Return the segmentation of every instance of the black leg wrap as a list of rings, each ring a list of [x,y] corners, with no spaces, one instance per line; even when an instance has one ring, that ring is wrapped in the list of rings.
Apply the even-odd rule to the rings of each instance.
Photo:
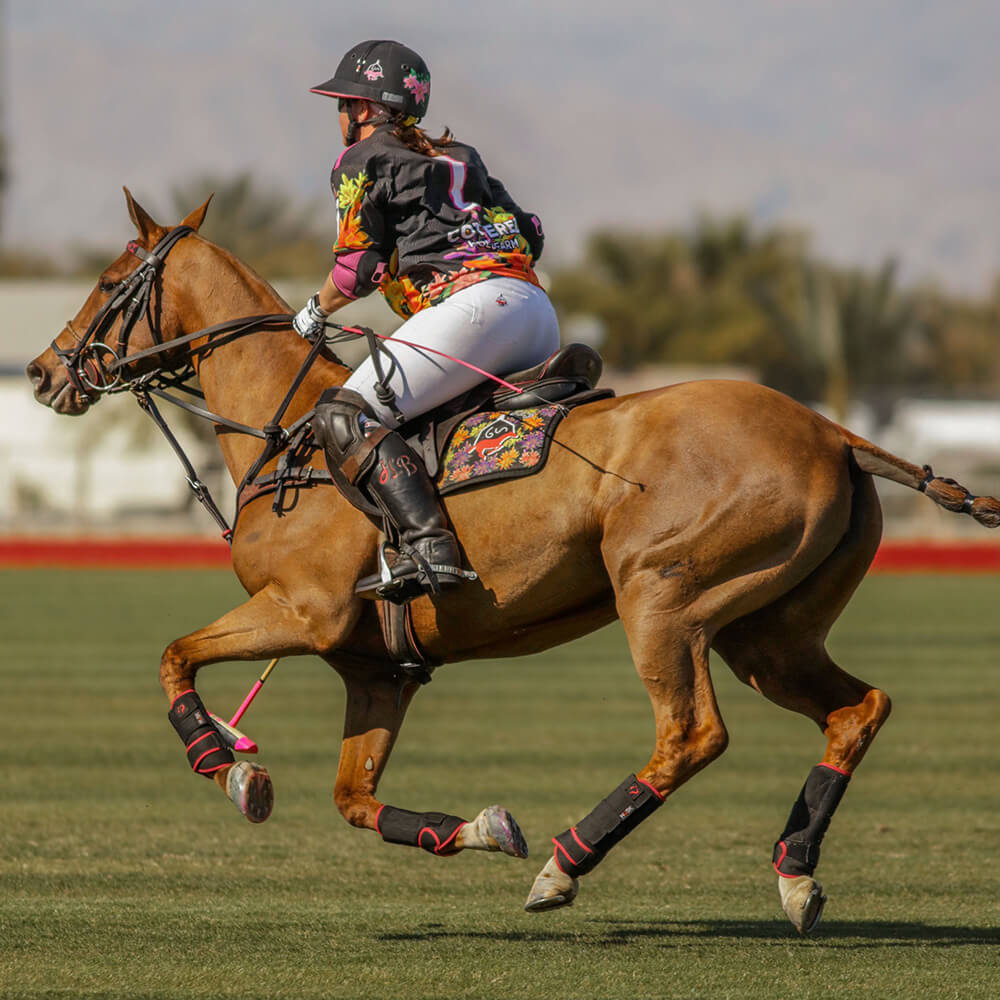
[[[774,847],[773,860],[775,869],[779,874],[792,877],[813,874],[819,860],[821,843],[830,823],[833,814],[841,800],[851,776],[821,763],[812,769],[791,812],[781,837]]]
[[[436,812],[417,813],[389,806],[382,806],[376,821],[376,827],[385,842],[420,847],[432,854],[441,855],[452,853],[454,849],[454,841],[460,828],[467,822],[458,817]]]
[[[573,878],[587,874],[601,861],[608,851],[633,830],[662,803],[663,799],[647,784],[631,775],[607,797],[581,822],[553,839],[555,846],[555,860],[561,870]]]
[[[185,745],[189,762],[194,772],[210,778],[212,774],[224,766],[235,762],[234,755],[224,741],[212,722],[205,707],[197,693],[192,690],[182,694],[175,699],[168,714],[169,720]]]

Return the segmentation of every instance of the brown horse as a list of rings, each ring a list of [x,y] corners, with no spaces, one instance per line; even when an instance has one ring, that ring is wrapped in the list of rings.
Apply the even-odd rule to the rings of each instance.
[[[563,835],[531,889],[527,909],[540,910],[572,902],[581,876],[675,790],[724,751],[728,741],[709,675],[709,651],[715,649],[740,679],[779,705],[809,717],[826,736],[826,752],[808,777],[774,850],[784,910],[801,932],[814,927],[826,898],[812,877],[823,836],[844,788],[889,713],[889,697],[835,665],[825,648],[825,637],[869,567],[881,537],[881,510],[871,475],[893,479],[993,528],[1000,522],[1000,504],[889,454],[777,392],[749,383],[704,380],[593,403],[573,410],[560,424],[546,468],[535,475],[449,496],[447,512],[478,582],[412,604],[415,637],[438,663],[533,653],[573,639],[619,618],[655,714],[655,749],[649,762]],[[507,811],[491,806],[470,823],[442,813],[413,813],[379,803],[376,790],[418,682],[400,672],[385,650],[375,604],[354,595],[354,581],[376,569],[377,531],[335,488],[301,490],[294,510],[280,518],[260,499],[244,508],[232,543],[232,566],[250,596],[246,602],[206,627],[170,643],[162,657],[160,681],[172,706],[191,704],[197,671],[212,662],[317,653],[341,675],[346,686],[346,721],[333,798],[348,823],[443,855],[469,848],[527,854],[519,830]],[[260,325],[216,342],[198,332],[236,317],[291,312],[271,287],[232,255],[197,235],[207,203],[181,223],[191,229],[162,257],[149,254],[174,232],[156,223],[125,191],[138,238],[105,272],[77,315],[27,370],[38,400],[63,414],[81,414],[100,396],[100,370],[113,351],[131,357],[160,343],[180,345],[123,368],[132,379],[146,366],[194,362],[209,410],[258,429],[276,412],[310,347],[289,328]],[[271,806],[268,774],[221,752],[212,777],[254,819],[266,818]],[[286,423],[306,415],[323,389],[343,382],[350,372],[328,355],[319,359],[293,396]],[[220,432],[219,444],[233,479],[239,483],[261,450],[254,437]],[[150,285],[150,301],[136,315],[109,317],[106,304],[141,278]],[[230,777],[244,768],[237,794]]]

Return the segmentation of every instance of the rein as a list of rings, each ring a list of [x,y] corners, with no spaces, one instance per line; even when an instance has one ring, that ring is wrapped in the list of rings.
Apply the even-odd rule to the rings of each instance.
[[[347,337],[366,336],[377,375],[376,394],[402,424],[404,418],[395,405],[395,394],[388,386],[389,376],[381,366],[382,341],[389,341],[432,353],[462,365],[509,390],[522,391],[504,379],[433,348],[374,333],[366,327],[349,327],[327,322],[325,326],[338,330],[339,334],[317,337],[272,419],[260,429],[230,419],[168,393],[168,387],[204,399],[203,393],[184,384],[195,374],[193,358],[266,326],[290,327],[292,313],[268,314],[238,317],[164,342],[152,305],[153,288],[169,252],[182,238],[196,231],[190,226],[179,226],[167,233],[150,252],[131,240],[125,248],[141,261],[137,268],[110,288],[108,297],[81,336],[68,320],[64,326],[74,339],[73,347],[63,349],[53,340],[50,347],[66,369],[68,382],[77,392],[89,396],[130,391],[157,426],[183,466],[187,482],[194,495],[222,529],[222,536],[231,544],[242,494],[255,483],[265,465],[287,449],[297,453],[306,441],[314,409],[286,428],[280,425],[282,417],[324,347]],[[153,400],[154,396],[207,421],[264,440],[264,447],[237,487],[237,508],[232,527],[228,523]],[[173,367],[161,366],[128,378],[127,368],[141,362],[161,357],[200,340],[205,342],[187,351],[181,363]],[[141,316],[145,316],[154,345],[128,354],[129,339]],[[292,476],[289,462],[283,461],[271,478],[279,487],[274,509],[279,509],[284,485]],[[117,319],[121,320],[116,346],[112,348],[105,340]],[[109,356],[108,363],[102,363],[101,354]],[[318,472],[310,477],[318,480],[324,476]]]
[[[141,260],[139,267],[112,287],[109,297],[81,336],[68,320],[65,326],[76,343],[66,350],[53,341],[50,347],[66,368],[68,380],[75,390],[87,395],[132,391],[140,407],[150,416],[182,464],[189,487],[222,530],[223,537],[231,543],[233,531],[151,397],[155,396],[196,416],[240,433],[263,439],[264,448],[239,485],[237,495],[252,482],[266,464],[283,451],[294,437],[304,431],[313,414],[312,410],[286,429],[279,422],[325,345],[324,338],[317,338],[272,419],[261,429],[238,422],[167,393],[167,387],[204,399],[203,393],[184,384],[194,375],[193,358],[266,326],[290,327],[292,313],[266,314],[235,318],[165,342],[150,306],[153,287],[167,255],[180,239],[195,231],[183,225],[171,231],[149,253],[132,240],[126,249]],[[125,377],[127,367],[150,358],[156,358],[204,338],[205,343],[187,352],[181,365],[171,368],[159,367],[131,378]],[[129,354],[128,341],[140,316],[145,314],[155,345]],[[121,321],[116,347],[112,348],[104,339],[119,316]],[[111,357],[110,363],[102,364],[99,355],[102,351]]]
[[[194,231],[191,227],[180,226],[169,232],[150,253],[133,241],[126,246],[128,250],[141,260],[140,266],[112,287],[108,299],[93,318],[82,337],[67,322],[67,328],[77,341],[71,349],[63,349],[53,340],[51,349],[67,369],[67,377],[72,387],[82,393],[114,391],[118,384],[117,380],[109,384],[104,377],[105,370],[100,361],[100,352],[106,352],[114,358],[112,368],[117,369],[126,353],[131,332],[141,315],[145,315],[154,341],[161,346],[163,341],[151,309],[151,300],[153,287],[167,254],[180,239]],[[116,348],[112,348],[104,339],[119,316],[121,320]]]

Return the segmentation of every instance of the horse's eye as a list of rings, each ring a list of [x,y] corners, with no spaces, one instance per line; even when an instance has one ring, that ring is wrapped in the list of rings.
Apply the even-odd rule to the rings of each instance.
[[[98,285],[99,290],[103,293],[109,293],[114,290],[117,283],[111,279],[105,278],[101,278]]]

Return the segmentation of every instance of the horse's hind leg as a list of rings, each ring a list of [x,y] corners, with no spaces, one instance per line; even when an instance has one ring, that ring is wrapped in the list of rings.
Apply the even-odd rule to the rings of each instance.
[[[555,851],[536,879],[524,908],[531,913],[570,904],[578,892],[578,878],[590,872],[614,846],[663,803],[664,799],[723,752],[729,739],[718,709],[709,673],[708,641],[703,631],[681,613],[664,606],[663,591],[654,584],[644,590],[655,595],[652,601],[645,599],[641,572],[620,590],[618,604],[634,662],[652,700],[657,739],[654,752],[646,767],[629,777],[581,821],[554,839]]]
[[[800,712],[814,720],[827,737],[826,752],[808,775],[774,848],[773,860],[784,910],[799,931],[806,934],[817,925],[827,898],[813,876],[820,856],[820,845],[852,775],[890,711],[890,700],[884,692],[844,672],[830,658],[821,640],[804,641],[790,632],[785,639],[742,629],[716,642],[716,647],[737,675],[778,705]]]
[[[778,874],[783,908],[799,931],[807,934],[818,922],[826,898],[813,876],[819,857],[820,845],[849,780],[891,710],[888,695],[838,668],[824,647],[827,633],[865,573],[878,543],[877,508],[856,501],[851,529],[831,556],[806,580],[775,603],[720,630],[713,645],[737,676],[775,703],[811,718],[827,736],[826,752],[808,776],[774,849],[774,867]]]
[[[168,717],[184,743],[190,765],[195,772],[214,780],[251,822],[261,822],[269,816],[273,803],[273,791],[268,773],[261,765],[244,761],[236,762],[230,746],[213,723],[195,688],[195,676],[202,666],[223,660],[257,660],[312,651],[312,645],[302,619],[287,602],[279,601],[267,587],[240,606],[206,627],[172,642],[161,657],[160,682],[172,706]]]

